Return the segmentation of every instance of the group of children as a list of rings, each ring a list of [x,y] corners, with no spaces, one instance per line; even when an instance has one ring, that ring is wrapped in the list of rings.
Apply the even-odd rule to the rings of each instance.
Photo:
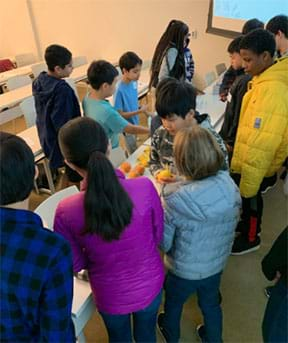
[[[133,52],[127,52],[120,59],[122,78],[115,93],[119,73],[112,64],[103,60],[92,62],[87,73],[91,89],[83,101],[84,118],[80,116],[78,100],[72,88],[62,79],[70,75],[72,68],[72,54],[65,48],[56,44],[47,48],[45,54],[49,73],[42,72],[33,83],[39,137],[44,153],[49,159],[51,168],[65,167],[70,181],[83,179],[81,192],[60,201],[56,212],[53,233],[45,229],[39,217],[27,210],[27,201],[36,175],[32,151],[21,138],[1,132],[1,189],[0,193],[1,217],[1,334],[4,341],[49,341],[70,342],[74,340],[73,326],[71,322],[72,273],[87,269],[95,302],[105,324],[111,342],[156,342],[156,322],[167,343],[180,340],[180,324],[183,305],[191,294],[196,293],[205,323],[197,328],[202,341],[222,342],[222,323],[221,298],[219,291],[222,272],[230,253],[241,254],[258,248],[262,210],[260,186],[264,178],[275,174],[287,156],[288,131],[287,72],[288,61],[283,47],[288,38],[288,32],[276,26],[272,19],[265,29],[256,29],[234,40],[229,46],[232,68],[241,71],[231,86],[221,137],[211,126],[208,114],[199,114],[196,109],[197,92],[190,83],[194,68],[191,52],[189,61],[186,57],[189,28],[184,22],[172,20],[157,45],[152,61],[150,87],[156,87],[155,108],[162,125],[155,130],[151,142],[150,171],[162,187],[163,203],[149,178],[126,179],[122,172],[114,169],[109,159],[110,150],[119,146],[119,133],[123,133],[130,152],[136,149],[135,134],[147,134],[149,129],[139,125],[138,114],[147,111],[146,106],[138,108],[137,85],[143,61]],[[157,317],[163,286],[165,291],[164,312]],[[158,247],[164,252],[168,272],[165,279],[164,268]],[[283,57],[274,61],[275,43]],[[162,177],[160,171],[168,168],[173,174]],[[229,174],[229,159],[234,180],[239,184],[240,191]],[[114,94],[114,107],[106,99]],[[242,198],[242,219],[238,225]],[[236,227],[241,232],[234,240]]]

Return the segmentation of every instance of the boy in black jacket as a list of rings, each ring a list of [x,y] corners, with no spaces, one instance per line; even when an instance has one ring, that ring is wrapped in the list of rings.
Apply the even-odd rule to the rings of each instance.
[[[64,166],[64,161],[58,143],[58,133],[60,128],[69,120],[81,115],[79,103],[74,91],[70,86],[63,78],[69,77],[73,70],[72,61],[72,55],[70,51],[64,47],[59,45],[50,45],[45,52],[45,58],[48,68],[48,72],[42,72],[34,81],[32,87],[33,95],[35,99],[35,104],[37,116],[36,123],[41,145],[46,157],[49,159],[50,166],[53,170]],[[73,182],[81,180],[76,173],[66,166],[67,177]]]
[[[230,55],[231,61],[231,66],[238,76],[236,78],[231,87],[227,97],[227,103],[224,115],[224,121],[221,129],[219,133],[223,139],[226,145],[229,154],[229,158],[231,162],[233,148],[236,137],[237,130],[239,119],[242,101],[242,99],[246,92],[248,83],[251,79],[249,75],[244,73],[244,70],[242,64],[242,59],[240,55],[240,43],[243,36],[239,36],[232,41],[229,45],[227,50]]]

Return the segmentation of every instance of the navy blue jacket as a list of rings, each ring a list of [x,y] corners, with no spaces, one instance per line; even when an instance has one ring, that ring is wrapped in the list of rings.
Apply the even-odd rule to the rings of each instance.
[[[58,143],[58,131],[63,125],[71,119],[81,115],[79,103],[74,91],[65,80],[56,78],[47,74],[46,72],[42,72],[34,81],[32,87],[33,95],[35,99],[36,112],[37,114],[36,123],[41,145],[44,152],[50,163],[51,168],[56,168],[61,167],[65,164]]]

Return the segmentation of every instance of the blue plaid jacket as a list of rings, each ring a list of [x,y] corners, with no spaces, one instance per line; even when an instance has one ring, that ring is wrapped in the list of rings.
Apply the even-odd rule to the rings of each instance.
[[[30,211],[5,208],[0,208],[1,228],[1,293],[0,338],[1,342],[75,342],[74,329],[71,317],[71,311],[73,292],[73,278],[71,254],[69,245],[57,234],[43,228],[42,222],[39,216]]]

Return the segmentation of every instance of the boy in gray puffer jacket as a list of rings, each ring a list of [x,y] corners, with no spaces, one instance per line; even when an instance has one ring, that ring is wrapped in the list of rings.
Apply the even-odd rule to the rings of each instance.
[[[164,286],[165,296],[164,312],[158,316],[158,325],[164,337],[167,342],[178,342],[180,337],[180,324],[183,305],[192,293],[197,293],[199,303],[204,319],[204,324],[198,327],[198,333],[203,342],[222,342],[222,312],[219,299],[219,290],[222,272],[232,248],[235,230],[238,221],[241,204],[241,199],[238,188],[229,175],[228,171],[221,170],[223,163],[223,155],[215,139],[207,129],[201,128],[199,125],[180,129],[175,137],[173,149],[176,167],[183,181],[167,184],[163,188],[165,216],[164,236],[161,246],[166,255],[166,261],[168,272]]]

